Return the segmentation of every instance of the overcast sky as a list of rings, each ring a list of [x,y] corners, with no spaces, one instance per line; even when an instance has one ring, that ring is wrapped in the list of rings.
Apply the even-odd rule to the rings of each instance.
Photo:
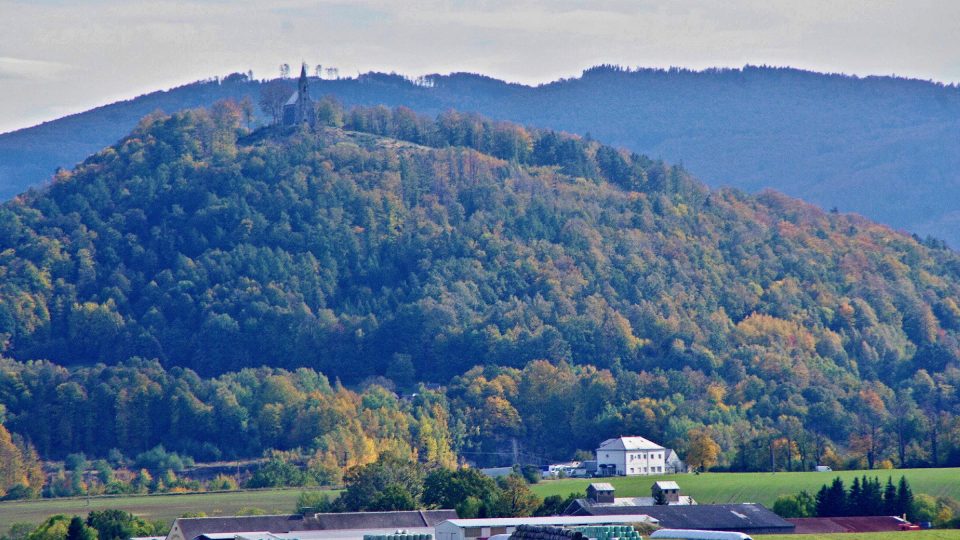
[[[531,84],[577,75],[586,67],[602,63],[652,67],[681,66],[695,68],[765,64],[862,75],[894,74],[951,83],[960,81],[960,1],[950,0],[794,0],[704,0],[494,1],[194,0],[0,0],[0,133],[140,94],[230,72],[253,70],[257,78],[276,77],[281,62],[339,67],[341,76],[374,70],[416,75],[468,71]]]

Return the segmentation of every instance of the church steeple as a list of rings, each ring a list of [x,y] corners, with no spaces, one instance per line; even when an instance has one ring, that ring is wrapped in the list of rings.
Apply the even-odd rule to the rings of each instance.
[[[306,70],[306,64],[302,62],[301,68],[301,72],[299,77],[298,86],[298,91],[301,98],[307,94],[307,88],[308,82]]]
[[[296,93],[293,94],[284,106],[283,117],[283,124],[287,126],[300,124],[306,122],[312,127],[314,122],[314,116],[313,105],[308,93],[308,80],[306,68],[306,64],[302,62]]]

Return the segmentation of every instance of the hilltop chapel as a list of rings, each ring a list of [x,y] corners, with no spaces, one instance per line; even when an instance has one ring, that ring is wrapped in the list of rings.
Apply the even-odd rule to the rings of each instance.
[[[285,126],[293,126],[306,123],[312,128],[314,124],[315,118],[313,111],[313,104],[308,92],[308,81],[306,71],[306,65],[302,64],[297,90],[292,94],[283,107],[282,116],[282,124]]]

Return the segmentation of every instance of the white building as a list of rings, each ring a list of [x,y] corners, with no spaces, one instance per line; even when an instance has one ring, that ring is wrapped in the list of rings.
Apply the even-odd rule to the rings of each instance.
[[[529,525],[550,526],[566,528],[596,525],[627,525],[644,522],[656,525],[659,521],[648,516],[639,514],[629,515],[529,517],[511,518],[452,519],[441,522],[435,526],[435,540],[476,540],[481,538],[485,539],[498,534],[512,534],[519,525]]]
[[[572,477],[576,475],[575,471],[583,466],[582,461],[572,461],[568,462],[551,464],[541,467],[541,475],[543,479],[557,478],[563,476],[568,477]]]
[[[666,474],[665,462],[667,449],[642,437],[632,436],[605,440],[596,451],[598,469],[602,474],[625,476]]]

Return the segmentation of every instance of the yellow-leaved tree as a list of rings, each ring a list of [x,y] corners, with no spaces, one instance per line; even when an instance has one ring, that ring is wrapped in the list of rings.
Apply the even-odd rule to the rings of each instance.
[[[688,464],[701,470],[705,471],[716,463],[720,453],[720,447],[707,431],[703,428],[697,428],[688,431],[689,444],[686,459]]]
[[[17,490],[17,498],[33,497],[39,493],[45,479],[37,453],[29,443],[15,441],[8,430],[0,423],[0,496],[7,496],[13,490]]]

